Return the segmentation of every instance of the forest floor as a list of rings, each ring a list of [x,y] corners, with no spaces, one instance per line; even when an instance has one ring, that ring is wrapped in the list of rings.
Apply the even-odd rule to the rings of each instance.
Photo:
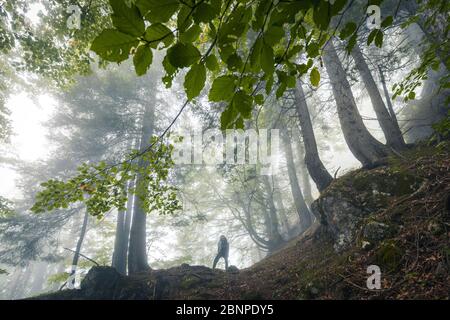
[[[405,196],[389,198],[381,209],[370,214],[370,219],[390,226],[392,232],[376,243],[366,246],[359,240],[344,251],[337,253],[334,248],[334,240],[321,225],[317,222],[304,234],[286,244],[283,248],[247,269],[231,271],[213,270],[207,267],[185,265],[163,270],[153,270],[149,272],[126,277],[119,276],[110,267],[95,267],[85,280],[81,290],[66,290],[36,297],[38,299],[448,299],[450,290],[450,222],[450,155],[448,146],[437,147],[422,147],[405,154],[401,160],[391,161],[389,165],[370,170],[361,169],[349,173],[333,182],[331,188],[343,188],[343,181],[349,181],[363,171],[366,176],[377,175],[384,170],[402,170],[421,178],[423,182],[418,190]],[[378,265],[381,269],[381,290],[367,290],[368,265]]]

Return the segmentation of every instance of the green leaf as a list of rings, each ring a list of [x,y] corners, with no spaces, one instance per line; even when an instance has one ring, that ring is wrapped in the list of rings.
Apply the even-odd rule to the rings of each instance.
[[[313,58],[317,57],[320,53],[319,46],[316,42],[312,42],[310,43],[309,43],[306,49],[309,58]]]
[[[190,8],[186,6],[182,6],[178,13],[177,18],[177,27],[180,32],[184,32],[191,25],[193,20],[191,15],[191,10]]]
[[[139,76],[146,74],[149,68],[152,63],[153,55],[152,51],[149,46],[143,45],[145,46],[139,46],[136,51],[133,58],[133,62],[135,67],[136,74]]]
[[[233,107],[240,113],[243,118],[248,119],[251,117],[252,105],[253,100],[252,99],[248,94],[241,90],[239,90],[234,97],[233,102]]]
[[[234,71],[238,71],[241,67],[242,69],[243,63],[242,59],[237,53],[233,53],[235,54],[230,55],[227,60],[226,63],[228,67],[228,69]]]
[[[264,103],[264,96],[261,94],[259,94],[254,97],[255,103],[259,105],[263,105]]]
[[[140,11],[142,15],[146,17],[150,22],[154,23],[159,22],[163,23],[166,22],[178,11],[180,4],[178,0],[137,0],[136,4]]]
[[[386,28],[392,25],[393,23],[393,17],[391,16],[389,16],[387,17],[383,20],[381,24],[381,28]]]
[[[347,2],[347,0],[335,0],[332,6],[331,11],[331,15],[334,16],[340,13],[341,11],[345,6]]]
[[[206,67],[211,71],[216,71],[219,69],[219,65],[216,57],[214,54],[210,54],[205,60]]]
[[[168,56],[166,55],[163,60],[162,64],[166,73],[166,74],[162,79],[163,82],[167,88],[170,88],[172,85],[172,83],[178,69],[171,65],[168,59]]]
[[[320,74],[317,68],[315,66],[311,71],[310,76],[310,80],[311,84],[315,87],[319,87],[318,86],[320,82]]]
[[[272,89],[274,83],[274,79],[273,75],[271,75],[266,79],[266,83],[265,90],[267,95],[269,95]]]
[[[134,36],[139,37],[144,33],[145,27],[144,21],[137,7],[131,3],[130,7],[122,0],[109,0],[110,4],[113,10],[113,14],[111,16],[114,26],[121,32]]]
[[[209,100],[215,102],[226,101],[230,101],[234,94],[236,87],[236,76],[226,75],[225,76],[221,76],[215,79],[210,90],[209,95]]]
[[[274,55],[272,47],[267,45],[268,44],[264,44],[262,48],[260,60],[261,66],[264,72],[269,75],[273,73],[275,68],[274,63]]]
[[[285,34],[283,28],[279,26],[270,26],[264,34],[263,39],[264,37],[264,42],[271,46],[275,45],[282,39]]]
[[[187,67],[195,63],[199,59],[201,55],[199,51],[196,47],[191,44],[184,44],[179,42],[170,48],[167,53],[170,64],[176,68],[180,68]]]
[[[313,15],[313,20],[316,25],[319,29],[323,31],[327,30],[328,27],[331,19],[331,15],[330,4],[326,1],[320,1],[319,5],[314,8]]]
[[[184,32],[180,33],[179,38],[181,42],[186,43],[191,43],[197,40],[202,30],[200,26],[196,24],[193,25],[193,26]]]
[[[186,75],[185,79],[184,86],[188,99],[191,100],[199,95],[205,84],[206,78],[206,67],[202,64],[194,64]]]
[[[381,48],[383,43],[383,35],[384,37],[383,31],[382,33],[380,29],[379,31],[376,35],[375,40],[375,45],[379,48]]]
[[[276,98],[278,99],[282,97],[287,88],[287,87],[286,83],[282,82],[278,87],[276,93]]]
[[[113,62],[121,62],[128,59],[130,52],[133,47],[137,47],[139,42],[137,38],[121,32],[114,29],[106,29],[100,33],[100,35],[95,38],[91,46],[91,50],[98,54],[102,59]]]
[[[355,46],[357,42],[357,33],[354,33],[350,38],[348,41],[346,48],[347,52],[350,53],[351,53],[351,52]]]
[[[205,3],[201,3],[195,10],[193,14],[193,18],[195,23],[206,23],[210,21],[216,17],[219,11],[214,8],[211,4]]]
[[[174,38],[174,36],[172,32],[169,28],[164,25],[160,23],[155,23],[148,27],[145,32],[144,37],[145,41],[153,42],[149,45],[153,48],[156,48],[160,42],[163,42],[165,47],[167,47],[173,42]]]
[[[367,41],[367,45],[370,46],[370,45],[374,40],[379,31],[379,29],[374,29],[369,35]]]
[[[348,22],[341,31],[339,37],[343,40],[347,38],[354,33],[357,27],[356,23],[352,22]]]
[[[252,48],[252,50],[250,56],[250,65],[254,72],[258,72],[261,68],[260,60],[261,56],[262,46],[263,48],[263,42],[262,38],[258,38],[255,42]]]

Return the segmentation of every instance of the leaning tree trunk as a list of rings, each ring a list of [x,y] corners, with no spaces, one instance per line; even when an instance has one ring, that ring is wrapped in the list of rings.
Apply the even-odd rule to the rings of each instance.
[[[376,114],[378,121],[386,139],[387,145],[398,151],[405,150],[406,145],[399,127],[398,126],[391,117],[385,105],[379,90],[363,55],[357,43],[351,53],[357,67],[371,100],[373,108]]]
[[[73,285],[74,287],[76,278],[75,279],[76,270],[77,268],[80,255],[83,242],[86,234],[89,216],[89,214],[87,210],[85,210],[82,227],[80,233],[77,243],[75,253],[72,260],[72,264],[70,276],[72,287]]]
[[[321,192],[331,183],[333,179],[323,164],[319,156],[316,141],[310,116],[304,92],[301,83],[298,81],[294,92],[295,96],[295,103],[302,133],[303,141],[305,148],[305,161],[310,175],[320,192]]]
[[[379,74],[380,76],[380,80],[382,84],[386,102],[390,115],[391,118],[394,124],[398,129],[401,133],[401,130],[399,126],[397,116],[393,107],[392,99],[387,86],[384,74],[382,67],[378,65]]]
[[[353,155],[366,167],[370,167],[378,165],[389,153],[387,147],[382,144],[371,135],[365,126],[357,108],[350,85],[346,77],[346,74],[337,54],[331,39],[324,48],[323,53],[323,59],[327,72],[329,76],[336,104],[341,127],[346,142]]]
[[[304,162],[305,154],[304,147],[301,141],[297,140],[297,148],[299,156],[298,157],[300,160],[298,167],[301,175],[302,188],[304,197],[306,202],[308,206],[314,201],[312,194],[310,179],[310,178],[306,165],[305,160]]]
[[[130,234],[128,261],[128,270],[129,274],[132,274],[144,271],[148,271],[150,267],[147,260],[146,229],[146,213],[143,207],[143,198],[137,194],[134,199],[134,210]],[[149,145],[150,140],[153,134],[154,120],[154,105],[147,105],[144,112],[141,138],[140,145],[140,152],[144,151]],[[136,187],[142,190],[148,187],[145,182],[145,177],[141,174],[137,174]],[[140,157],[139,162],[139,166],[146,167],[148,164]]]
[[[426,6],[426,3],[421,4],[416,1],[400,1],[400,9],[404,10],[411,16],[418,14],[418,19],[415,20],[416,25],[420,28],[426,38],[427,42],[435,46],[435,55],[440,61],[442,66],[447,70],[448,52],[445,51],[446,47],[444,44],[448,41],[448,13],[445,9],[438,12],[434,12],[428,9],[420,10],[422,6]],[[431,20],[434,22],[430,23],[426,20]],[[432,14],[434,18],[430,19]]]
[[[281,136],[285,153],[287,165],[289,181],[290,181],[290,186],[296,209],[299,219],[301,228],[300,229],[300,233],[304,232],[308,228],[309,228],[312,222],[311,219],[311,214],[308,208],[304,199],[303,194],[301,190],[296,172],[291,143],[290,142],[286,130],[283,130]]]

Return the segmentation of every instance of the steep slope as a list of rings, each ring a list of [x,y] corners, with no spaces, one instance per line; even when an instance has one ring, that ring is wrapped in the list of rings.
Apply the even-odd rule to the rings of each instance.
[[[448,144],[442,144],[436,147],[418,147],[386,166],[373,169],[353,171],[334,181],[314,204],[313,209],[319,221],[303,236],[293,240],[282,249],[251,267],[243,270],[215,271],[203,266],[182,266],[164,270],[157,270],[124,278],[108,267],[97,267],[92,269],[83,281],[81,290],[68,290],[40,296],[34,299],[417,299],[448,299],[450,290],[450,232],[450,156]],[[366,285],[368,265],[381,267],[381,290],[369,290]]]

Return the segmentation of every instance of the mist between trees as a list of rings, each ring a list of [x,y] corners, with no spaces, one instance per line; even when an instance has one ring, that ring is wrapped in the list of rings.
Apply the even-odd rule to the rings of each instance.
[[[159,1],[77,0],[78,11],[70,0],[35,1],[13,0],[0,3],[0,122],[2,187],[0,201],[0,298],[16,299],[71,286],[75,275],[82,278],[93,265],[113,266],[122,276],[189,263],[212,267],[220,234],[226,235],[230,245],[229,263],[242,270],[272,254],[319,222],[310,205],[338,178],[357,168],[371,169],[386,164],[389,159],[401,159],[414,144],[426,140],[436,144],[449,138],[448,104],[448,1],[305,1],[163,0]],[[34,146],[40,153],[32,160],[25,160],[20,153]],[[42,123],[33,118],[42,113],[47,115]],[[17,116],[26,107],[30,115]],[[38,137],[45,141],[38,149]]]

